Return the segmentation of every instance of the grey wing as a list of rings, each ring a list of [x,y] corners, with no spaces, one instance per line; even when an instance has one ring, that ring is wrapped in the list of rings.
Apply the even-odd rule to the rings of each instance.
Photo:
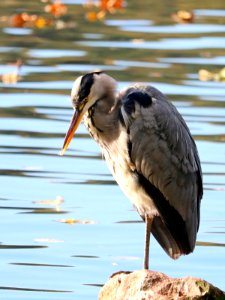
[[[166,100],[165,96],[157,90],[152,87],[137,87],[128,91],[123,97],[123,104],[121,110],[129,136],[129,152],[130,158],[136,169],[140,182],[154,202],[161,216],[161,220],[168,225],[168,230],[173,234],[178,235],[174,238],[180,241],[185,234],[189,242],[189,246],[179,246],[187,249],[182,252],[190,253],[193,250],[199,225],[200,209],[200,200],[202,197],[202,173],[196,145],[185,122],[174,106]],[[180,227],[180,232],[176,233],[177,229],[176,227]]]

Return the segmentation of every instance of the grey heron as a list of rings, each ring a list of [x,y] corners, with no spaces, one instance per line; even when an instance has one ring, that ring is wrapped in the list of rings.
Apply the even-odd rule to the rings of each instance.
[[[196,145],[184,120],[173,104],[156,88],[139,83],[131,85],[117,93],[116,82],[113,78],[103,72],[92,72],[79,77],[74,82],[71,95],[74,112],[70,126],[65,138],[61,154],[65,152],[79,124],[83,120],[90,134],[101,147],[106,161],[111,172],[121,189],[131,201],[146,224],[144,264],[145,269],[149,269],[149,249],[151,232],[164,250],[172,258],[176,260],[179,256],[189,254],[194,250],[200,218],[200,202],[203,194],[201,166]]]

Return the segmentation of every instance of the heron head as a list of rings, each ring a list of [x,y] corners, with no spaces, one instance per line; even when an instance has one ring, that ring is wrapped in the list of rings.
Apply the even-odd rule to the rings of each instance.
[[[72,88],[71,95],[72,104],[74,109],[74,113],[71,121],[69,129],[66,134],[63,147],[59,155],[63,155],[68,147],[70,142],[71,141],[76,130],[81,122],[84,115],[96,102],[108,97],[108,94],[114,93],[115,91],[116,82],[113,78],[102,72],[91,72],[93,73],[88,73],[84,75],[77,78],[74,83]]]

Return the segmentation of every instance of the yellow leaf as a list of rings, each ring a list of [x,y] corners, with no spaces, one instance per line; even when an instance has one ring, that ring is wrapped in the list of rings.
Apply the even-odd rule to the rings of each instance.
[[[72,225],[75,224],[96,224],[96,222],[91,220],[84,220],[68,219],[61,219],[56,221],[58,222]]]
[[[56,199],[52,200],[45,200],[35,201],[32,203],[44,205],[48,205],[57,206],[64,202],[64,200],[61,196],[57,196]]]
[[[12,72],[14,73],[7,73],[2,75],[2,82],[6,84],[14,84],[18,82],[19,78],[19,76],[17,72]]]
[[[46,27],[46,25],[47,23],[45,18],[41,17],[39,17],[35,22],[35,26],[38,28],[42,28]]]
[[[193,23],[194,21],[194,16],[193,12],[184,10],[181,10],[179,11],[175,14],[172,15],[173,20],[177,22],[178,23]]]
[[[214,78],[214,74],[205,69],[200,69],[198,73],[199,75],[199,79],[202,81],[208,81],[213,79]]]
[[[105,12],[101,10],[101,11],[97,13],[97,19],[100,20],[104,19],[105,17]]]
[[[220,81],[225,81],[225,67],[223,68],[219,71],[218,76]]]

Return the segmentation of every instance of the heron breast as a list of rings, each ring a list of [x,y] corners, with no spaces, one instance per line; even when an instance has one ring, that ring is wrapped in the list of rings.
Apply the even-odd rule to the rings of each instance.
[[[145,191],[143,187],[140,184],[137,175],[136,171],[133,164],[130,160],[127,147],[123,147],[119,143],[120,147],[116,147],[119,145],[114,145],[114,150],[112,144],[110,149],[105,148],[103,151],[107,164],[114,178],[124,193],[129,199],[136,208],[139,214],[144,217],[146,213],[151,217],[159,214],[155,206],[153,201]]]

